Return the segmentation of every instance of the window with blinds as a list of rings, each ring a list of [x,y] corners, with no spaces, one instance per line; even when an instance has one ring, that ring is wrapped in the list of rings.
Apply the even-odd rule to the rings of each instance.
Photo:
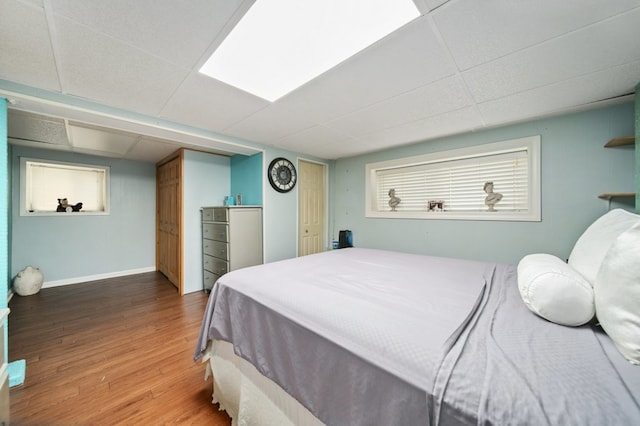
[[[104,166],[94,166],[57,162],[48,162],[21,158],[21,215],[62,214],[62,212],[57,212],[58,200],[66,198],[70,206],[82,202],[80,213],[97,214],[108,214],[108,188],[109,168]]]
[[[540,220],[539,181],[539,136],[437,153],[367,165],[367,217],[504,220]]]

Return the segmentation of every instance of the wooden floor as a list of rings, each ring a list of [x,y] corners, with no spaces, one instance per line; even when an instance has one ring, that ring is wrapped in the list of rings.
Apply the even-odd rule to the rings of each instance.
[[[192,360],[200,324],[208,296],[202,292],[179,296],[176,289],[160,274],[155,272],[87,283],[46,289],[35,295],[24,297],[14,296],[9,304],[9,360],[26,359],[26,379],[24,385],[11,388],[11,423],[15,425],[162,424],[230,425],[230,418],[211,403],[212,380],[204,381],[204,366]]]

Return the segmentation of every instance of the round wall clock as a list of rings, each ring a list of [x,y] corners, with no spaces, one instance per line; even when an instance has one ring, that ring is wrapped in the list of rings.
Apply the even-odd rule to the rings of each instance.
[[[280,157],[273,160],[268,167],[268,178],[271,185],[276,191],[283,193],[289,192],[295,185],[297,181],[297,174],[294,165],[289,160]]]

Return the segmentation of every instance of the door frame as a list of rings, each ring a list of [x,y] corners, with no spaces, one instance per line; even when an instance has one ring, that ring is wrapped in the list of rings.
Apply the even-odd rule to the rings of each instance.
[[[324,231],[322,236],[323,240],[322,244],[325,250],[328,249],[330,240],[329,221],[329,172],[329,164],[324,162],[301,157],[297,157],[296,166],[299,171],[300,167],[300,162],[304,162],[311,163],[322,166],[323,170],[324,195],[323,212],[323,229]],[[296,192],[296,256],[300,257],[300,249],[299,245],[300,241],[300,228],[299,224],[300,220],[300,189],[301,183],[299,183]]]

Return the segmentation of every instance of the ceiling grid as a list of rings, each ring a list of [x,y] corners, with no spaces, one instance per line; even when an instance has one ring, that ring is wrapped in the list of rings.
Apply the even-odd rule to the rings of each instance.
[[[1,0],[0,7],[0,96],[11,97],[9,121],[12,143],[28,143],[22,140],[27,129],[34,131],[34,141],[43,134],[35,125],[47,126],[47,116],[68,120],[75,125],[113,135],[115,148],[122,132],[137,135],[129,149],[119,148],[103,154],[144,161],[157,161],[170,150],[184,145],[226,154],[257,152],[263,144],[326,159],[335,159],[497,126],[565,113],[632,98],[640,77],[640,0],[541,0],[534,2],[515,2],[507,0],[414,0],[421,16],[276,101],[270,102],[198,73],[199,68],[252,5],[253,0],[193,0],[188,8],[174,1],[24,0]],[[31,114],[34,123],[28,125],[23,115],[14,121],[18,111]],[[87,153],[102,155],[99,143],[93,149],[84,147]],[[40,145],[65,149],[56,142]]]

